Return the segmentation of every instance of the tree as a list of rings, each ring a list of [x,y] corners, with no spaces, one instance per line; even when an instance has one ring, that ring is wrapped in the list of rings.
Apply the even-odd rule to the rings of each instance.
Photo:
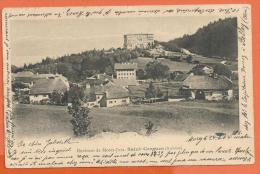
[[[116,49],[112,48],[106,51],[104,49],[100,50],[92,50],[86,51],[76,54],[71,54],[62,56],[56,59],[52,59],[48,57],[44,58],[41,62],[29,65],[25,64],[23,67],[19,68],[13,66],[13,72],[27,71],[29,70],[35,73],[37,72],[41,74],[42,73],[57,73],[61,74],[66,77],[69,81],[74,82],[79,82],[86,79],[86,78],[93,75],[97,73],[105,73],[111,75],[113,74],[113,68],[115,63],[127,62],[138,57],[142,55],[143,50],[139,49],[129,50],[120,48]]]
[[[169,42],[159,43],[164,46],[166,50],[171,51],[177,50],[179,48],[184,48],[189,50],[194,53],[209,57],[217,56],[220,57],[227,57],[234,60],[237,58],[238,48],[238,44],[237,39],[238,41],[237,30],[237,18],[235,17],[233,18],[228,18],[219,20],[215,22],[211,22],[206,26],[199,28],[195,34],[189,35],[185,34],[183,37],[168,41]]]
[[[188,55],[186,59],[186,60],[188,63],[192,63],[193,57],[190,55]]]
[[[228,66],[224,65],[220,63],[218,64],[214,67],[214,73],[216,73],[216,74],[225,76],[229,78],[231,78],[232,73],[230,69],[229,70]]]
[[[157,91],[153,84],[152,83],[151,81],[149,85],[150,86],[146,89],[145,96],[147,98],[156,98],[157,96]]]
[[[74,101],[74,104],[73,102],[71,107],[70,105],[68,108],[69,115],[70,113],[72,115],[72,119],[70,121],[73,127],[73,131],[75,136],[81,136],[89,134],[89,127],[91,123],[90,118],[88,114],[89,114],[89,109],[85,107],[81,106],[81,105],[80,101]]]
[[[70,121],[73,127],[73,131],[75,136],[81,136],[89,134],[89,127],[91,123],[89,115],[89,110],[87,107],[83,107],[82,104],[83,103],[82,101],[84,97],[84,91],[83,91],[77,86],[75,86],[70,89],[69,94],[71,101],[72,105],[70,106],[68,106],[68,113],[72,115],[72,119]]]
[[[169,67],[166,65],[164,65],[157,61],[152,61],[154,62],[150,62],[146,65],[145,70],[146,74],[148,78],[157,79],[163,79],[168,77],[169,71]]]
[[[24,70],[28,70],[26,69],[28,68],[26,62],[23,67]]]
[[[75,85],[76,86],[71,86],[68,92],[68,103],[78,103],[79,101],[83,101],[85,100],[85,96],[84,89],[80,87]]]
[[[12,65],[11,66],[11,72],[13,73],[17,73],[18,72],[20,68],[16,67],[18,66]]]
[[[114,71],[113,70],[112,66],[108,66],[106,67],[104,72],[109,75],[112,75]]]
[[[51,95],[50,96],[50,103],[56,105],[63,105],[67,104],[67,96],[65,91],[65,93],[58,91],[53,91]]]
[[[29,86],[23,83],[18,81],[19,82],[16,82],[12,83],[12,90],[15,91],[20,89],[29,88]]]
[[[145,79],[146,78],[145,73],[143,69],[138,69],[136,72],[137,79]]]
[[[156,97],[160,97],[159,98],[163,97],[163,93],[158,86],[156,92]]]

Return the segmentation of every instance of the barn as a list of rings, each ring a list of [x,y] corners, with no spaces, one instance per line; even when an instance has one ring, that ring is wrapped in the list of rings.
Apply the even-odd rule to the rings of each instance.
[[[192,74],[186,78],[183,82],[182,86],[180,89],[180,93],[190,99],[211,100],[231,100],[233,97],[233,86],[232,81],[231,81],[227,78],[224,76],[218,76],[198,75],[192,75]]]
[[[53,78],[49,79],[38,79],[32,87],[29,94],[29,99],[31,104],[45,104],[49,102],[50,98],[50,96],[54,91],[63,93],[69,90],[69,83],[66,81],[60,78]]]

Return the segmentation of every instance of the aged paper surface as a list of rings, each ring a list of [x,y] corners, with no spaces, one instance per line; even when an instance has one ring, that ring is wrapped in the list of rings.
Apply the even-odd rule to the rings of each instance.
[[[251,27],[251,9],[249,5],[191,5],[187,6],[147,6],[125,7],[20,8],[3,10],[3,42],[5,133],[5,144],[6,166],[10,168],[82,167],[132,166],[216,165],[245,164],[254,164],[254,140],[252,72]]]

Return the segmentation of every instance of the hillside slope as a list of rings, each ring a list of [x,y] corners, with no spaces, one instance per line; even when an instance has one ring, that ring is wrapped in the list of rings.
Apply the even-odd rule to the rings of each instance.
[[[179,38],[166,42],[160,43],[168,50],[172,50],[172,51],[176,50],[180,48],[184,48],[194,53],[209,57],[225,57],[229,59],[233,59],[233,60],[237,58],[238,45],[237,40],[237,18],[227,18],[225,19],[220,19],[217,21],[209,23],[208,25],[198,29],[196,33],[191,35],[184,35],[183,37]]]

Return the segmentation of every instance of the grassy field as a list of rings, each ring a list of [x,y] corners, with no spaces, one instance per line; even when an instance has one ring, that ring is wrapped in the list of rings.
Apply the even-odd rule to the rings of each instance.
[[[153,84],[157,90],[158,87],[162,93],[163,92],[164,95],[168,94],[168,97],[172,97],[179,96],[179,90],[182,85],[182,83],[181,82],[177,82],[171,81],[173,82],[167,82],[163,83],[159,82],[157,83],[153,83]],[[149,87],[149,83],[144,83],[144,84],[136,86],[129,86],[128,88],[132,96],[145,96],[145,92],[148,87]]]
[[[216,103],[185,101],[186,102],[167,103],[144,105],[134,105],[126,107],[100,108],[92,109],[90,113],[92,120],[90,131],[91,136],[93,136],[103,132],[112,132],[116,133],[129,132],[136,132],[140,134],[145,134],[146,131],[145,126],[148,122],[152,122],[157,133],[184,134],[210,133],[221,132],[230,132],[239,128],[238,103]],[[14,106],[14,108],[16,119],[16,132],[19,137],[39,137],[52,135],[59,136],[73,136],[72,127],[70,121],[71,117],[67,112],[66,107],[55,106],[25,105],[19,104]]]
[[[210,58],[198,55],[193,55],[193,60],[199,61],[199,62],[207,64],[210,63],[208,64],[213,63],[219,63],[224,60],[220,59],[212,58]]]
[[[172,71],[184,71],[188,72],[189,71],[195,66],[194,64],[190,64],[186,62],[171,61],[171,60],[166,59],[162,59],[159,61],[163,64],[168,66],[171,72]],[[136,59],[133,59],[132,62],[134,62],[138,64],[138,68],[140,69],[144,69],[146,64],[154,60],[152,58],[140,57]]]
[[[176,61],[172,61],[168,59],[159,59],[162,64],[169,66],[171,72],[172,71],[182,71],[187,72],[191,70],[195,65],[196,64],[192,64],[188,63],[185,61],[180,62]],[[193,58],[193,60],[196,60],[202,63],[211,64],[219,63],[222,61],[221,59],[209,58],[197,55],[194,55]],[[144,69],[146,64],[154,60],[152,59],[154,58],[144,57],[140,57],[136,59],[133,59],[132,62],[134,62],[138,64],[138,68],[140,69]]]

